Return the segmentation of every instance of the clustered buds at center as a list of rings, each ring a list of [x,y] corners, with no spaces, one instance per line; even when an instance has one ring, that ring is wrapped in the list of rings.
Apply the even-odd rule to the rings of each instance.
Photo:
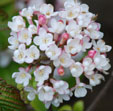
[[[47,108],[52,104],[57,107],[64,101],[69,101],[73,93],[77,98],[86,96],[87,92],[87,89],[92,89],[92,86],[95,86],[101,83],[101,80],[105,80],[103,74],[108,74],[107,70],[109,70],[111,66],[107,57],[107,53],[112,49],[111,46],[105,44],[105,43],[102,39],[104,35],[100,30],[101,26],[99,23],[95,22],[96,15],[90,12],[88,5],[79,3],[72,0],[67,0],[64,4],[64,9],[61,11],[54,12],[54,7],[50,4],[42,4],[39,8],[33,7],[25,8],[20,12],[18,16],[13,17],[11,22],[8,22],[8,25],[12,32],[9,34],[11,35],[8,40],[9,44],[10,44],[9,48],[13,50],[13,57],[14,61],[20,64],[24,64],[25,68],[19,68],[19,72],[14,72],[12,76],[17,84],[22,84],[24,89],[28,94],[28,100],[33,101],[37,95],[40,101],[44,103]],[[69,83],[60,78],[65,77],[67,72],[69,76],[75,77],[75,85],[71,88]],[[85,77],[89,80],[89,84],[82,83],[81,76]],[[55,77],[56,73],[58,78]]]

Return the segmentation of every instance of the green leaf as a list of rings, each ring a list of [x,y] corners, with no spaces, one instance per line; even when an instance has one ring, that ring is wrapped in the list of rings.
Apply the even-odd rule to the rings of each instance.
[[[14,2],[14,0],[0,0],[0,6],[6,5],[10,3]]]
[[[75,103],[73,107],[73,111],[84,111],[84,102],[83,101],[79,101]]]
[[[31,105],[35,110],[36,111],[47,111],[44,105],[41,101],[40,102],[37,96],[35,99],[35,100],[30,103]]]
[[[9,66],[6,68],[0,68],[0,78],[2,78],[7,81],[7,83],[12,85],[15,86],[16,86],[15,81],[14,83],[14,79],[12,79],[12,74],[13,72],[17,72],[20,65],[16,64],[15,62],[11,62]]]
[[[7,48],[8,44],[8,39],[10,31],[7,24],[8,24],[8,21],[10,21],[13,15],[14,16],[17,12],[16,11],[13,3],[11,3],[1,8],[0,9],[0,49],[4,49]]]
[[[20,95],[19,90],[18,90],[14,87],[10,85],[7,84],[4,80],[0,79],[0,111],[25,111],[25,106],[24,108],[25,105],[23,101],[21,99]]]
[[[0,9],[0,24],[7,21],[8,19],[8,15],[4,10]]]
[[[72,109],[70,105],[65,105],[61,107],[58,111],[72,111]]]

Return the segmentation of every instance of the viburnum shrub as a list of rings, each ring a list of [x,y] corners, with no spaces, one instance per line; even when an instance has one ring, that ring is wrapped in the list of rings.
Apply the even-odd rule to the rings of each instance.
[[[10,44],[9,48],[13,50],[13,57],[14,61],[20,64],[26,63],[27,67],[23,67],[19,68],[19,72],[14,72],[12,76],[17,84],[22,84],[26,92],[29,92],[27,97],[29,101],[33,101],[37,95],[40,101],[44,103],[47,108],[52,104],[57,107],[63,102],[63,100],[69,101],[74,91],[74,96],[78,98],[86,96],[87,92],[87,89],[92,89],[92,87],[97,85],[101,83],[101,80],[105,80],[103,74],[109,74],[107,72],[110,68],[109,60],[106,53],[111,50],[111,46],[105,44],[105,43],[102,39],[104,35],[100,30],[101,26],[99,23],[95,22],[97,16],[89,11],[88,5],[79,3],[79,2],[72,0],[67,0],[64,4],[64,10],[54,12],[54,7],[50,4],[42,4],[39,8],[33,7],[24,8],[23,10],[19,12],[19,15],[12,18],[12,22],[8,22],[8,25],[11,30],[12,31],[8,40]],[[63,80],[56,78],[55,75],[60,76],[65,76],[66,72],[70,72],[69,75],[75,78],[75,85],[72,87],[69,86],[69,83]],[[83,76],[89,80],[89,84],[83,83],[80,77]],[[84,53],[87,55],[80,60],[79,59],[79,55]]]

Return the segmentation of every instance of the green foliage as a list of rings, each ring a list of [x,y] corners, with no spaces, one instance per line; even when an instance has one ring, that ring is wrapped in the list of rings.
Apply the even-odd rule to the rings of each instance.
[[[65,105],[61,107],[58,111],[72,111],[72,110],[71,106],[67,105]]]
[[[83,101],[79,101],[75,103],[73,107],[73,111],[84,111],[84,105]]]
[[[17,11],[16,12],[15,7],[14,0],[0,0],[0,49],[2,50],[6,48],[7,48],[8,44],[8,39],[10,31],[7,24],[8,24],[8,21],[11,20],[12,16],[16,15]]]
[[[20,97],[19,91],[14,87],[7,84],[4,80],[0,79],[0,111],[25,111],[24,105],[25,106],[23,102]]]
[[[5,5],[9,5],[7,4],[14,2],[14,0],[0,0],[0,7]]]
[[[7,81],[7,83],[12,85],[15,86],[16,86],[16,85],[13,79],[12,78],[12,74],[13,72],[17,72],[18,70],[19,65],[15,64],[17,63],[11,62],[9,66],[6,68],[0,68],[0,77]]]
[[[31,105],[35,110],[36,111],[47,111],[43,103],[39,101],[38,97],[36,97],[35,100],[30,103]]]
[[[58,111],[84,111],[84,102],[82,101],[79,101],[75,102],[75,103],[72,108],[70,105],[65,105],[61,107]]]

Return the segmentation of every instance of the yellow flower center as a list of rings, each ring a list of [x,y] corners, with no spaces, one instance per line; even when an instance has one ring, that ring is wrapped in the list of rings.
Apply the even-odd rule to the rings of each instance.
[[[63,63],[65,63],[65,59],[64,58],[60,58],[60,62]]]
[[[73,17],[74,15],[71,10],[68,14],[68,17]]]
[[[23,72],[21,75],[21,79],[22,77],[24,79],[26,76],[25,72],[24,74]]]
[[[47,12],[46,15],[50,16],[50,12]]]
[[[31,58],[34,58],[35,56],[36,55],[32,52],[30,55]]]
[[[44,40],[43,38],[43,43],[47,44],[49,40],[46,38]]]
[[[23,57],[23,53],[20,53],[18,56],[19,59],[22,59]]]
[[[44,74],[44,70],[40,70],[39,73],[39,75],[43,75]]]
[[[28,34],[26,32],[23,36],[24,39],[27,39],[28,38]]]
[[[18,29],[22,29],[23,27],[23,25],[18,25]]]

